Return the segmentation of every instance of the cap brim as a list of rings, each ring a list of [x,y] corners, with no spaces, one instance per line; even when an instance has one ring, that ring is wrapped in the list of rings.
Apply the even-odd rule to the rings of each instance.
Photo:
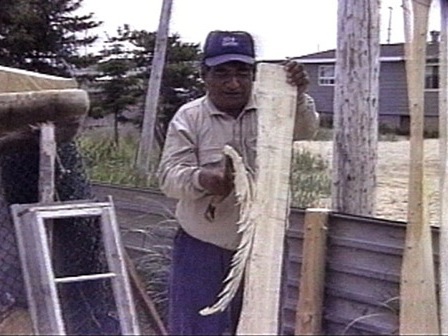
[[[204,61],[207,66],[214,66],[225,63],[235,61],[243,62],[244,63],[251,64],[251,65],[255,63],[255,59],[252,57],[244,55],[238,54],[226,54],[224,55],[223,55],[207,58]]]

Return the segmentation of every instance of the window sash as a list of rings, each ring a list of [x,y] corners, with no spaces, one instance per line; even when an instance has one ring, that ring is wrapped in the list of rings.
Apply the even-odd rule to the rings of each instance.
[[[425,68],[425,89],[428,90],[436,90],[440,88],[439,83],[439,65],[437,64],[427,64]]]
[[[334,65],[320,65],[318,69],[318,81],[319,85],[324,86],[333,86],[335,83],[335,69]]]

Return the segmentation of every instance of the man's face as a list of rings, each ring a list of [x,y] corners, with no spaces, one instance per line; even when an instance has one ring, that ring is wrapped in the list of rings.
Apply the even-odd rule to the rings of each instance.
[[[213,103],[220,111],[236,116],[241,112],[249,100],[252,91],[254,74],[253,72],[254,68],[252,65],[240,62],[228,62],[210,68],[204,75],[204,79],[207,91],[210,98]]]

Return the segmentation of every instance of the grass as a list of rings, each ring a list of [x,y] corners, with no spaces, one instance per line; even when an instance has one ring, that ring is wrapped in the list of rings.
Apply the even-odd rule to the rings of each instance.
[[[133,187],[137,187],[158,188],[157,180],[154,177],[142,178],[134,167],[135,157],[138,147],[136,137],[130,134],[122,136],[118,146],[114,141],[112,136],[103,132],[89,132],[80,137],[78,141],[80,149],[85,161],[87,171],[92,181],[97,182]],[[291,171],[291,181],[292,203],[293,206],[305,208],[318,205],[319,200],[330,195],[330,187],[331,183],[329,175],[329,163],[319,155],[313,154],[306,150],[302,149],[295,152],[293,157]]]
[[[137,142],[134,135],[128,134],[121,137],[118,146],[115,142],[112,135],[101,132],[93,132],[82,136],[78,140],[79,147],[84,159],[87,171],[91,180],[95,182],[133,187],[138,187],[157,188],[158,184],[154,177],[142,178],[134,167],[135,157],[137,150]]]
[[[322,156],[314,154],[307,150],[303,149],[298,149],[293,155],[291,171],[291,181],[292,205],[297,207],[306,208],[319,206],[320,200],[329,197],[331,194],[331,179],[329,173],[329,163]]]

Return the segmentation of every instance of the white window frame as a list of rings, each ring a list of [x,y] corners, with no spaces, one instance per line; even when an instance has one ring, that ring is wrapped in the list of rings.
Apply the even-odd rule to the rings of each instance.
[[[439,91],[440,87],[440,75],[439,77],[440,71],[440,67],[439,63],[433,62],[428,62],[430,63],[426,63],[425,70],[425,91]],[[427,77],[430,76],[434,76],[435,75],[437,79],[437,87],[428,87],[427,84]],[[433,68],[435,67],[438,69],[436,70],[432,69],[432,70],[433,71],[428,71],[429,68]],[[436,71],[436,73],[433,72]],[[431,72],[431,75],[429,73]]]
[[[319,86],[334,86],[335,84],[335,65],[319,65],[318,70],[318,82]],[[324,73],[330,69],[331,72],[331,68],[332,70],[333,75],[328,75]]]

